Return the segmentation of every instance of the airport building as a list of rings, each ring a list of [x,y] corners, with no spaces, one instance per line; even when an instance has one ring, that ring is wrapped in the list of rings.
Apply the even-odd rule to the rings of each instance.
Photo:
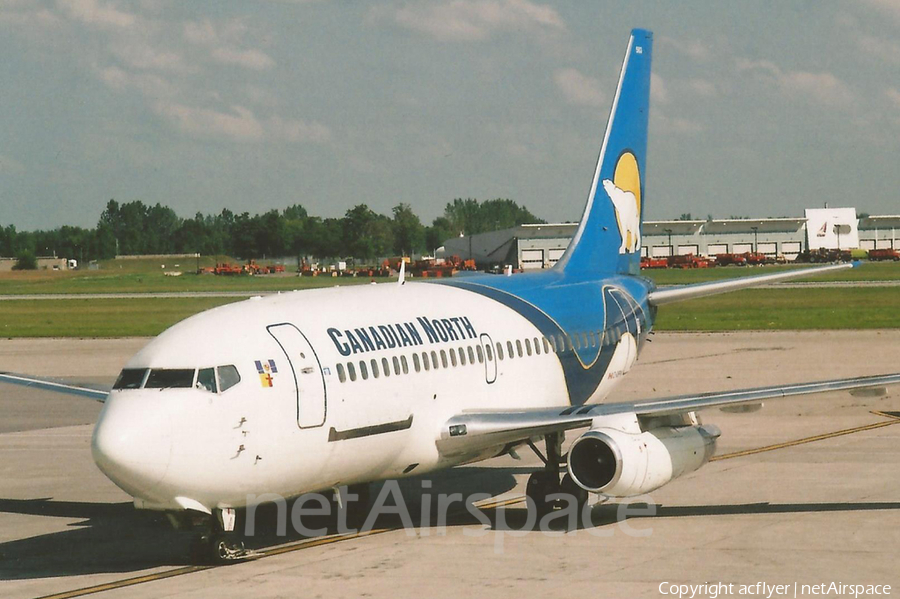
[[[675,254],[691,254],[709,256],[725,253],[742,253],[755,251],[771,256],[782,256],[791,261],[802,251],[820,249],[900,249],[900,216],[866,216],[858,218],[855,208],[807,209],[803,217],[747,219],[678,220],[644,221],[642,231],[642,256],[663,257]],[[449,239],[444,243],[443,252],[445,256],[455,255],[465,259],[474,258],[480,267],[512,265],[525,270],[551,267],[561,257],[578,227],[578,223],[522,225],[503,230]]]

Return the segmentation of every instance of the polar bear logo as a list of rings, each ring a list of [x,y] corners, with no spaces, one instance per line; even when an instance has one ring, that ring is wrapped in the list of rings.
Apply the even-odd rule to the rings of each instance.
[[[640,226],[636,198],[633,192],[622,190],[607,178],[603,183],[604,188],[614,205],[620,233],[622,238],[622,242],[619,249],[619,253],[634,253],[639,246]]]
[[[633,153],[625,151],[619,158],[615,168],[613,179],[604,179],[602,184],[615,209],[616,218],[621,238],[619,254],[639,252],[640,246],[640,224],[641,200],[640,177],[636,158]]]

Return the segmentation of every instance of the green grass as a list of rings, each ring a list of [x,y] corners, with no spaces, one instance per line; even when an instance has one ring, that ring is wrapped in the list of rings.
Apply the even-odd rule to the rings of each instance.
[[[14,300],[0,302],[0,337],[109,337],[154,336],[179,321],[201,311],[220,305],[236,301],[241,298],[148,298],[144,299],[56,300],[24,301]]]
[[[662,306],[659,310],[656,329],[671,331],[781,330],[900,328],[900,289],[887,287],[864,288],[761,289],[748,290]]]
[[[659,285],[678,285],[788,271],[796,269],[813,267],[818,265],[771,265],[767,266],[739,267],[734,266],[702,269],[644,269],[641,274],[651,279]],[[867,281],[900,280],[900,263],[890,262],[863,262],[859,268],[854,268],[796,280],[798,281]]]
[[[845,288],[815,289],[755,289],[663,306],[659,311],[656,330],[671,331],[784,330],[900,328],[900,288]],[[240,298],[148,298],[134,299],[0,301],[0,337],[108,337],[153,336],[179,321],[197,312],[235,301]]]

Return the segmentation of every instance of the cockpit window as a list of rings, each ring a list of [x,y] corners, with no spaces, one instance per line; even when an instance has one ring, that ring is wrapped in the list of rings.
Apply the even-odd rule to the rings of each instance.
[[[223,392],[236,385],[241,381],[240,374],[234,365],[227,365],[225,366],[219,366],[218,371],[220,391]]]
[[[171,388],[191,388],[193,383],[195,370],[191,369],[152,369],[148,377],[144,388],[160,389]]]
[[[205,389],[205,390],[213,393],[217,393],[217,387],[215,373],[215,368],[203,368],[199,370],[196,386],[199,389]]]
[[[113,389],[140,389],[147,372],[147,369],[123,369],[113,387]]]

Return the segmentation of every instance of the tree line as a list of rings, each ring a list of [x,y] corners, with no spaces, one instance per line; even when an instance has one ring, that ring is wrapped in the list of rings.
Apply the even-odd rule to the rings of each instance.
[[[0,228],[0,255],[19,258],[37,255],[52,255],[83,260],[108,259],[118,255],[193,253],[234,256],[243,260],[285,256],[324,258],[349,258],[366,264],[379,257],[430,253],[447,239],[462,234],[474,234],[530,223],[544,223],[526,208],[509,199],[480,201],[471,198],[454,200],[446,205],[444,213],[425,226],[407,203],[395,205],[390,215],[378,214],[363,203],[349,209],[342,218],[324,218],[310,215],[300,204],[253,215],[224,209],[218,214],[197,213],[191,218],[180,218],[170,206],[147,205],[140,201],[121,203],[110,199],[93,229],[64,225],[56,229],[20,232],[12,225]]]

